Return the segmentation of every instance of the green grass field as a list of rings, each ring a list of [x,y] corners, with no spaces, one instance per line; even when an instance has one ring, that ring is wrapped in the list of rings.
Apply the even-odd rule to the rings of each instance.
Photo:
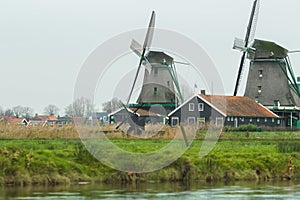
[[[0,179],[0,185],[18,185],[41,184],[45,185],[54,184],[76,184],[79,182],[119,182],[154,181],[162,182],[165,181],[177,181],[186,182],[198,180],[209,181],[264,180],[278,179],[279,180],[287,180],[300,178],[300,132],[224,132],[219,140],[211,152],[203,158],[199,158],[199,152],[205,135],[205,131],[198,132],[189,149],[176,161],[170,165],[160,170],[152,172],[139,174],[134,173],[122,172],[109,168],[94,158],[90,154],[84,147],[80,139],[76,138],[76,134],[66,130],[58,129],[47,132],[43,136],[42,132],[20,133],[14,138],[12,133],[0,131]],[[138,139],[112,133],[107,135],[112,143],[126,151],[138,153],[152,152],[160,149],[168,144],[172,139],[162,136],[154,137],[150,139]]]

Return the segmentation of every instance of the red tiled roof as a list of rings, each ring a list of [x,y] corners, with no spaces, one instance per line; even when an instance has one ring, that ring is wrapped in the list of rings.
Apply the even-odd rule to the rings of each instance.
[[[40,115],[36,116],[31,120],[38,121],[47,121],[48,120],[55,121],[58,119],[54,116]]]
[[[153,112],[152,112],[148,110],[142,109],[141,108],[137,110],[137,108],[127,108],[134,113],[134,112],[138,114],[140,116],[151,116],[149,117],[154,116],[152,117],[159,116],[163,116],[157,113]]]
[[[2,118],[4,122],[8,123],[19,124],[19,123],[23,123],[24,118],[19,118],[12,116],[4,116],[0,117]]]
[[[249,98],[244,96],[228,96],[208,95],[204,95],[200,94],[199,96],[201,97],[213,105],[228,116],[232,116],[251,117],[278,117],[274,113],[270,111],[266,108],[260,104]]]

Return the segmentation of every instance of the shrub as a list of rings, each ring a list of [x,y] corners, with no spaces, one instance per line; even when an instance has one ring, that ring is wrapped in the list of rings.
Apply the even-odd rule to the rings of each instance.
[[[245,124],[237,127],[225,126],[223,129],[223,131],[228,132],[232,132],[230,131],[237,132],[243,132],[248,131],[253,132],[258,131],[259,127],[257,125],[251,124]]]

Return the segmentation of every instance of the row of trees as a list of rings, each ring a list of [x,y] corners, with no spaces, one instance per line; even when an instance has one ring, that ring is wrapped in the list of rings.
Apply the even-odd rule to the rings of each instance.
[[[0,105],[0,115],[3,116],[14,116],[20,118],[32,118],[34,115],[34,111],[31,107],[18,105],[14,107],[6,109],[4,110]],[[44,112],[43,113],[47,115],[56,115],[59,113],[59,109],[57,106],[50,104],[44,108]]]
[[[89,116],[93,113],[96,112],[95,106],[90,99],[89,99],[83,97],[76,99],[70,104],[66,107],[64,111],[66,116],[77,117],[82,117]],[[18,105],[18,106],[13,107],[4,110],[0,105],[0,116],[14,116],[20,118],[24,118],[28,119],[33,117],[34,115],[34,110],[30,107]],[[116,98],[114,98],[110,101],[106,102],[102,104],[102,110],[107,112],[110,113],[116,110],[122,106],[122,105],[121,101]],[[50,104],[44,108],[43,114],[48,115],[53,115],[57,116],[58,115],[60,110],[56,105]]]

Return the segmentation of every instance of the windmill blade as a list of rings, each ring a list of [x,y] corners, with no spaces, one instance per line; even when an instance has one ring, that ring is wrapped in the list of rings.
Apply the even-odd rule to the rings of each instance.
[[[252,23],[250,34],[249,38],[249,42],[252,42],[254,39],[257,26],[258,18],[259,11],[260,7],[260,0],[257,0],[256,4],[255,5],[255,9],[253,18]]]
[[[247,32],[245,38],[245,47],[248,48],[248,45],[250,41],[251,32],[253,37],[254,37],[254,33],[256,28],[256,24],[254,22],[255,19],[257,23],[257,18],[258,16],[255,17],[255,15],[259,15],[258,14],[259,5],[258,7],[259,0],[254,0],[254,1],[250,17],[248,26],[247,28]]]
[[[241,81],[241,77],[245,61],[246,57],[246,53],[248,52],[244,51],[242,55],[239,68],[238,75],[236,81],[234,92],[234,96],[236,96],[238,91],[238,87],[239,87]]]
[[[244,40],[239,38],[235,38],[234,41],[233,49],[241,51],[244,51],[245,47],[245,41]]]
[[[241,74],[243,70],[244,65],[249,42],[250,42],[250,36],[253,29],[253,21],[254,23],[256,13],[258,13],[258,10],[259,6],[257,6],[259,2],[259,0],[254,0],[254,1],[250,17],[245,38],[245,49],[243,52],[240,63],[239,67],[238,74],[236,81],[234,92],[234,96],[236,96],[238,91],[238,88],[240,84],[241,78]]]
[[[154,28],[155,22],[155,13],[153,10],[151,17],[147,31],[146,36],[144,41],[143,50],[140,59],[136,74],[134,79],[133,84],[131,88],[127,102],[127,106],[129,103],[130,99],[132,95],[132,93],[136,83],[140,69],[142,64],[145,59],[144,58],[145,53],[148,47],[149,48],[150,46],[152,41]]]
[[[143,49],[147,49],[148,51],[148,49],[151,45],[153,37],[154,28],[155,24],[155,15],[156,17],[155,11],[152,11],[151,19],[150,20],[146,35],[143,46]]]
[[[142,45],[135,40],[133,38],[130,46],[130,49],[139,57],[141,57],[143,49],[142,50]]]

